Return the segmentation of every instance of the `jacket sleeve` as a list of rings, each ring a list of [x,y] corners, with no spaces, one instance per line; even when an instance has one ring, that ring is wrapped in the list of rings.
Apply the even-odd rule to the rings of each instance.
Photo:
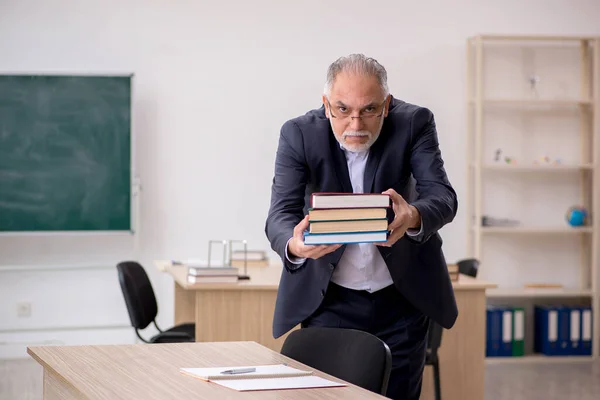
[[[282,126],[279,139],[274,170],[274,176],[272,181],[270,206],[265,226],[265,232],[273,250],[280,256],[285,267],[289,271],[295,271],[301,268],[305,263],[292,263],[286,253],[288,240],[293,236],[294,227],[304,218],[305,194],[309,173],[304,154],[304,144],[300,129],[294,122],[288,121]]]
[[[457,197],[455,191],[450,183],[444,168],[444,164],[439,146],[438,137],[433,113],[425,108],[420,108],[413,114],[411,131],[413,136],[411,142],[412,143],[410,161],[413,177],[415,178],[418,197],[412,204],[418,209],[421,215],[423,234],[418,241],[424,242],[446,224],[450,223],[456,215],[458,207]]]

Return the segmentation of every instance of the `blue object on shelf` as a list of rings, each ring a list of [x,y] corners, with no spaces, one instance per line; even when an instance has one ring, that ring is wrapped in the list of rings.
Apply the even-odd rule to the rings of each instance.
[[[572,226],[585,226],[588,216],[587,210],[582,207],[578,207],[574,206],[569,209],[567,213],[566,218],[567,222]]]

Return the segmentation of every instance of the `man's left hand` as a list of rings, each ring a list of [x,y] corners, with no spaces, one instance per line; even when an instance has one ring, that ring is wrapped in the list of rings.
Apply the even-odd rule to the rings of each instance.
[[[377,244],[383,246],[390,247],[399,239],[403,236],[408,229],[419,229],[421,220],[419,211],[413,206],[407,203],[402,196],[397,193],[394,189],[389,189],[382,193],[389,195],[392,201],[395,218],[388,226],[390,233],[387,242]]]

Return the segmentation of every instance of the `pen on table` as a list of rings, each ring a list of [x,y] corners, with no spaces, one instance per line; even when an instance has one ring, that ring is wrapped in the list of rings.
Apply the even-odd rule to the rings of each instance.
[[[256,368],[241,368],[239,369],[234,369],[223,371],[222,370],[221,374],[237,374],[255,372],[256,370]]]

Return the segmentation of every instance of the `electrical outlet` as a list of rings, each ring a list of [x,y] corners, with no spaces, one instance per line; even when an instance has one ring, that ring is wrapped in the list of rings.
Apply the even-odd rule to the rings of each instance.
[[[31,303],[27,302],[23,302],[21,303],[17,303],[17,316],[21,318],[26,318],[31,317],[32,311]]]

